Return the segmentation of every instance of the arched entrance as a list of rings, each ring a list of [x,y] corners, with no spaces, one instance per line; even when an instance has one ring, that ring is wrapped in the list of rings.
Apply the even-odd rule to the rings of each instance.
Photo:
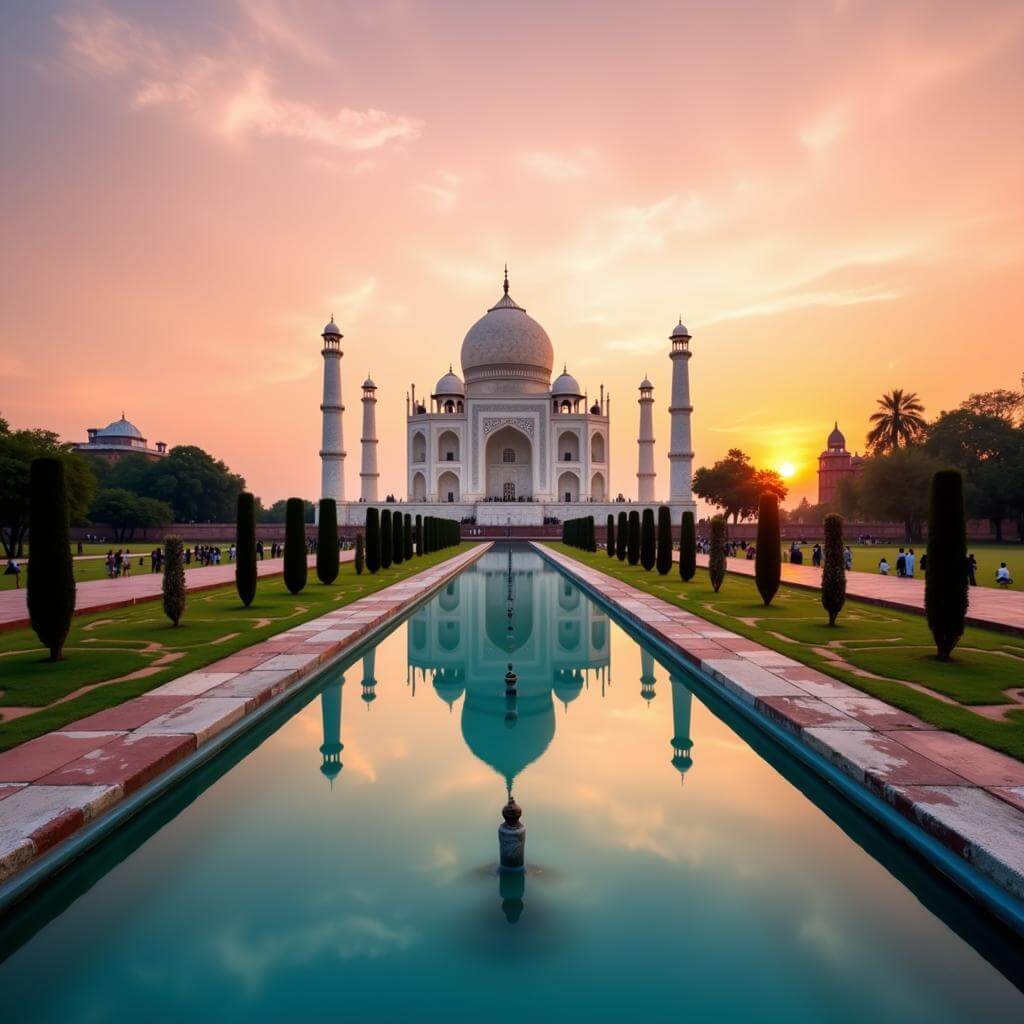
[[[448,471],[441,474],[438,483],[437,495],[440,502],[458,502],[460,499],[460,489],[459,480],[455,473]]]
[[[486,477],[486,497],[500,500],[516,500],[529,498],[532,494],[533,482],[532,443],[524,433],[509,425],[494,432],[488,440],[485,451]]]
[[[604,477],[602,473],[598,472],[593,475],[591,486],[591,497],[596,501],[605,501],[606,497]]]
[[[411,500],[416,501],[426,501],[426,481],[422,472],[417,472],[413,475],[411,494]]]
[[[579,480],[576,474],[572,472],[566,471],[561,474],[558,479],[558,490],[557,497],[559,501],[570,502],[574,502],[579,500]]]

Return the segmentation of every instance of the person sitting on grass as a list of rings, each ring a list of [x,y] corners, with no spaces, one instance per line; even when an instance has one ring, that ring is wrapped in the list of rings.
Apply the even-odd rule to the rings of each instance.
[[[1013,581],[1006,562],[1005,561],[1000,563],[999,567],[996,571],[995,577],[997,584],[1003,587],[1012,585]]]
[[[880,560],[878,565],[879,573],[886,576],[889,574],[890,568],[889,564],[884,555]]]

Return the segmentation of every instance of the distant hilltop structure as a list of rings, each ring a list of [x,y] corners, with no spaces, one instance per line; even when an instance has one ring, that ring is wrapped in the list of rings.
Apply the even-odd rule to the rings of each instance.
[[[837,496],[840,481],[845,478],[859,475],[866,460],[858,454],[852,454],[846,449],[845,438],[836,421],[833,431],[829,434],[826,444],[826,449],[819,455],[818,478],[818,505],[833,503]]]
[[[73,450],[104,459],[110,462],[116,462],[126,455],[137,454],[154,461],[167,456],[167,444],[159,440],[153,448],[149,447],[146,439],[135,425],[126,419],[123,411],[121,418],[112,422],[103,428],[87,428],[88,441],[76,444]]]

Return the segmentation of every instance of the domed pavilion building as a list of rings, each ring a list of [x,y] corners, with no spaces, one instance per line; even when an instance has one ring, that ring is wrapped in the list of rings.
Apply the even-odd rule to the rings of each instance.
[[[116,462],[125,455],[138,454],[152,460],[163,458],[167,453],[167,446],[165,442],[159,441],[155,443],[155,447],[151,447],[137,426],[127,420],[123,412],[121,418],[102,428],[88,428],[87,433],[87,443],[74,445],[75,451],[103,458],[110,462]]]

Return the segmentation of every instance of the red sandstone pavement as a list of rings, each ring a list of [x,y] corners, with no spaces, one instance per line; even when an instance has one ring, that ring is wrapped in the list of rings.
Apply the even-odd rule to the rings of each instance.
[[[491,546],[488,542],[254,646],[174,680],[124,704],[92,715],[0,754],[0,884],[84,826],[278,695],[301,687],[325,663],[359,642],[367,633],[394,618],[481,556]]]
[[[847,572],[847,596],[884,606],[924,613],[924,580],[922,575],[912,579],[861,572]],[[967,620],[970,625],[986,626],[1017,633],[1024,633],[1024,592],[974,586],[970,591],[970,603]],[[785,583],[809,589],[820,589],[821,570],[809,565],[795,565],[783,562],[782,567],[782,579]],[[729,558],[728,572],[749,576],[754,576],[755,562],[744,558]],[[697,565],[707,567],[708,555],[697,555]]]
[[[1024,763],[955,734],[940,730],[905,712],[773,650],[742,637],[549,548],[534,545],[573,577],[592,587],[623,614],[663,640],[683,661],[695,665],[713,682],[807,746],[1020,900],[1024,900]]]
[[[125,606],[161,596],[162,574],[139,571],[130,577],[89,581],[77,583],[75,615]],[[191,593],[235,582],[235,562],[185,570],[187,588]],[[0,592],[0,630],[15,628],[29,624],[25,588]],[[283,574],[283,558],[261,560],[257,564],[259,578],[270,577]],[[341,551],[341,560],[345,562],[354,559],[354,551]],[[308,563],[311,568],[315,566],[315,556],[309,556]]]

